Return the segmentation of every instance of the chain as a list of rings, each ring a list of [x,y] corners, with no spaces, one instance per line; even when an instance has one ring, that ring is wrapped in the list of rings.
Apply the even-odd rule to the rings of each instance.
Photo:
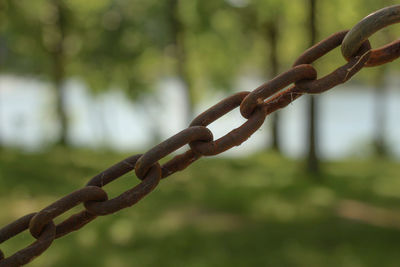
[[[394,5],[377,11],[364,18],[349,31],[344,31],[336,33],[316,44],[304,52],[295,62],[292,68],[260,86],[251,92],[246,91],[237,93],[224,99],[199,115],[192,122],[189,127],[152,148],[144,154],[134,155],[123,160],[92,178],[84,187],[69,194],[36,213],[32,213],[22,217],[0,229],[0,244],[28,229],[36,241],[27,247],[6,258],[0,249],[0,267],[7,266],[20,266],[26,264],[41,254],[51,245],[54,240],[79,229],[97,217],[113,213],[133,205],[156,188],[161,179],[165,178],[176,172],[184,169],[201,157],[219,154],[235,146],[239,146],[261,127],[267,115],[288,105],[303,94],[318,94],[347,81],[364,67],[377,66],[393,61],[400,56],[400,39],[385,46],[372,50],[367,38],[377,31],[391,24],[400,22],[400,5]],[[247,121],[241,126],[231,131],[217,140],[213,140],[213,134],[206,126],[238,107],[240,107],[240,112]],[[317,70],[310,64],[340,45],[347,63],[322,78],[317,79]],[[133,170],[141,182],[113,199],[109,199],[107,194],[102,187],[124,175]],[[84,204],[84,210],[71,216],[55,226],[53,219],[82,203]],[[158,161],[183,146],[187,145],[191,146],[189,150],[173,158],[161,166]],[[280,90],[292,84],[287,90]]]

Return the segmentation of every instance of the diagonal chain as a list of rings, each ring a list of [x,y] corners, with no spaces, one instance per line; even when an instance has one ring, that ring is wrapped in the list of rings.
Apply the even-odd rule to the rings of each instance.
[[[392,61],[400,57],[400,39],[377,49],[371,49],[368,37],[377,31],[391,24],[400,22],[400,5],[394,5],[377,11],[364,18],[349,31],[338,32],[321,41],[305,51],[295,62],[291,69],[281,74],[250,92],[246,91],[237,93],[224,99],[199,115],[192,122],[190,126],[144,153],[129,157],[114,165],[92,178],[86,186],[69,194],[36,213],[31,213],[20,218],[0,229],[0,244],[26,230],[27,229],[37,241],[6,258],[0,249],[0,267],[7,266],[20,266],[26,264],[44,252],[52,243],[56,239],[79,229],[97,217],[110,214],[133,205],[156,188],[161,179],[165,178],[176,172],[184,169],[202,156],[216,155],[241,144],[260,128],[268,114],[286,106],[304,94],[316,94],[321,93],[347,81],[364,67],[378,66]],[[239,106],[242,116],[248,120],[241,126],[232,130],[217,140],[213,140],[213,134],[206,126]],[[311,64],[340,45],[347,63],[322,78],[317,79],[317,72]],[[102,187],[133,170],[142,182],[111,200]],[[71,216],[55,226],[53,219],[81,203],[84,203],[84,210]],[[176,156],[161,166],[158,161],[186,144],[191,148],[185,152]]]

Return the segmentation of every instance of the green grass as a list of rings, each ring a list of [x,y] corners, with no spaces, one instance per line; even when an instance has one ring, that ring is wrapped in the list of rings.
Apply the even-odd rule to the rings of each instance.
[[[400,213],[400,164],[386,160],[347,161],[324,163],[322,182],[315,182],[303,172],[301,163],[273,154],[260,154],[249,157],[232,159],[214,158],[201,159],[186,170],[163,180],[155,190],[136,205],[112,215],[98,218],[79,231],[57,240],[45,253],[27,266],[175,266],[195,267],[203,266],[399,266],[400,226],[375,226],[370,223],[349,220],[338,215],[338,205],[349,199],[371,206],[384,208],[394,214]],[[49,152],[40,154],[25,154],[15,151],[1,151],[0,156],[0,225],[4,225],[25,214],[36,211],[85,184],[89,178],[126,156],[107,152],[100,153],[76,150],[55,149]],[[139,182],[133,174],[129,174],[104,188],[112,198]],[[35,240],[26,232],[0,245],[7,256]],[[82,206],[57,219],[56,223],[79,210]]]

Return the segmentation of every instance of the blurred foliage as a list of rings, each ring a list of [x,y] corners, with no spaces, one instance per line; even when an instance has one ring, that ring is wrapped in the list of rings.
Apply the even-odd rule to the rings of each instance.
[[[85,81],[94,92],[115,88],[125,89],[133,98],[152,88],[161,77],[175,75],[176,58],[172,48],[174,42],[171,22],[168,13],[169,1],[141,0],[116,0],[84,1],[73,0],[62,2],[66,12],[65,25],[66,35],[62,44],[65,51],[65,67],[67,77],[77,77]],[[306,37],[306,14],[307,10],[305,1],[249,0],[178,1],[178,15],[184,27],[184,42],[187,55],[186,67],[194,85],[196,98],[201,97],[206,88],[229,90],[238,75],[245,73],[262,74],[259,69],[266,69],[266,58],[268,54],[263,27],[268,23],[279,23],[281,39],[279,49],[283,67],[288,68],[299,54],[307,47]],[[54,24],[59,14],[54,6],[57,1],[43,0],[31,1],[15,0],[1,0],[2,22],[0,28],[1,52],[6,55],[3,71],[48,78],[52,70],[51,58],[47,55],[55,49],[54,45],[61,37]],[[318,1],[319,40],[335,32],[352,26],[363,17],[375,10],[396,2],[388,0],[374,1],[370,0],[346,1]],[[337,49],[318,64],[321,75],[344,63]],[[379,43],[385,33],[393,36],[393,29],[389,28],[373,38]],[[368,79],[371,75],[371,71],[365,71],[365,75],[356,76],[358,80]]]
[[[399,205],[399,163],[377,160],[328,163],[324,167],[325,183],[316,184],[306,178],[306,174],[300,172],[297,163],[272,154],[261,154],[245,159],[206,159],[164,181],[156,191],[137,206],[114,215],[100,218],[80,231],[59,240],[30,266],[131,266],[132,261],[139,266],[398,266],[399,231],[394,229],[361,224],[339,218],[336,213],[336,205],[340,200],[349,198],[392,209]],[[133,98],[149,92],[162,77],[177,75],[172,27],[168,11],[168,1],[144,0],[71,0],[62,2],[54,0],[0,0],[0,71],[51,80],[53,64],[50,54],[54,52],[61,37],[55,22],[59,15],[54,3],[62,3],[65,11],[65,37],[62,42],[65,53],[66,78],[78,78],[85,82],[94,93],[115,88],[122,88]],[[229,90],[241,74],[264,75],[268,53],[264,30],[265,24],[279,22],[280,35],[279,48],[282,68],[287,69],[307,46],[306,29],[307,1],[249,0],[179,0],[179,17],[185,28],[184,43],[187,56],[186,66],[195,88],[196,98],[200,98],[207,89]],[[26,213],[39,210],[61,196],[83,186],[87,179],[123,157],[118,154],[56,149],[48,153],[33,155],[9,151],[0,153],[0,205],[9,212],[0,214],[1,226]],[[341,30],[350,28],[367,14],[397,1],[355,0],[318,1],[319,40]],[[316,62],[320,76],[345,63],[338,48],[325,58]],[[374,48],[396,37],[397,26],[391,26],[371,38]],[[132,186],[136,181],[131,174],[106,189],[114,196]],[[33,240],[27,235],[8,241],[2,248],[7,255]],[[372,69],[363,71],[353,79],[367,83],[377,73]]]
[[[108,216],[102,216],[78,231],[55,241],[49,249],[27,266],[103,266],[107,267],[142,266],[342,266],[398,266],[399,225],[380,227],[343,218],[337,211],[343,201],[350,199],[369,205],[377,206],[399,213],[400,191],[398,175],[400,164],[386,160],[377,160],[334,162],[324,164],[324,183],[317,184],[310,180],[296,161],[289,160],[275,154],[259,154],[250,157],[233,159],[213,158],[203,159],[195,163],[189,168],[161,182],[154,192],[132,207]],[[4,225],[24,214],[39,210],[64,195],[83,186],[89,178],[126,156],[107,152],[101,153],[82,150],[69,150],[57,148],[40,154],[24,154],[17,151],[8,151],[0,155],[0,206],[7,211],[0,214],[0,225]],[[110,197],[116,196],[139,182],[134,174],[130,173],[105,187]],[[7,256],[32,242],[33,238],[26,232],[0,245]],[[55,220],[59,222],[83,207],[79,207]]]

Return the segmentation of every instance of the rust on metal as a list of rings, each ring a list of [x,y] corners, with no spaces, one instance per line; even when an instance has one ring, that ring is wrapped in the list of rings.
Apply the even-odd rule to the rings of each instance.
[[[139,201],[145,196],[151,192],[158,184],[161,178],[161,169],[159,164],[155,162],[149,169],[141,183],[137,185],[131,189],[126,191],[120,195],[114,198],[107,201],[86,201],[84,204],[85,208],[91,213],[98,215],[105,215],[110,214],[133,205]]]
[[[368,60],[371,52],[369,42],[367,39],[362,45],[355,56],[351,57],[347,63],[329,74],[319,79],[309,81],[305,80],[296,82],[296,86],[302,91],[312,94],[321,93],[349,80],[352,76],[362,69],[364,65]],[[326,54],[341,44],[343,39],[346,35],[347,31],[343,31],[334,34],[323,40],[305,51],[295,62],[293,66],[296,66],[300,64],[310,64],[322,56]]]
[[[191,164],[201,157],[201,155],[196,153],[191,149],[181,154],[176,156],[161,166],[162,172],[161,179],[165,178],[178,171],[184,170],[186,168]]]
[[[244,99],[240,105],[240,111],[243,117],[248,119],[258,104],[262,104],[265,99],[271,96],[275,93],[289,85],[297,81],[304,80],[312,80],[316,78],[316,72],[314,68],[310,65],[303,64],[303,65],[296,66],[289,70],[279,75],[273,79],[265,83],[257,88],[244,98]]]
[[[207,156],[219,154],[235,146],[239,145],[249,138],[263,123],[266,116],[260,108],[241,126],[233,130],[217,140],[211,142],[193,141],[189,143],[192,150],[202,155],[207,155]],[[196,117],[190,125],[191,127],[196,126],[206,126],[218,119],[241,104],[244,98],[249,95],[249,92],[240,92],[224,99]]]
[[[296,60],[293,65],[293,66],[297,66],[303,64],[310,64],[328,53],[337,47],[341,45],[344,38],[348,32],[348,30],[337,32],[328,37],[309,48],[300,55]]]
[[[120,177],[133,170],[136,162],[142,155],[143,154],[136,154],[138,155],[131,156],[121,161],[95,176],[87,183],[87,186],[95,186],[102,187]]]
[[[74,231],[78,230],[96,218],[97,216],[91,213],[90,213],[86,210],[85,210],[75,214],[71,215],[71,216],[62,222],[57,225],[56,230],[56,239],[61,237]]]
[[[56,227],[52,221],[50,221],[43,227],[43,231],[41,233],[38,237],[37,240],[25,248],[20,250],[12,255],[6,258],[3,257],[0,261],[0,267],[14,267],[24,265],[28,263],[41,254],[49,247],[55,238]],[[28,229],[31,220],[37,213],[32,213],[22,217],[10,224],[6,226],[0,230],[0,244],[7,240],[20,233]]]
[[[37,213],[32,213],[24,216],[16,220],[8,225],[3,227],[0,231],[0,243],[2,243],[7,240],[20,233],[27,229],[27,224],[28,226],[31,219]]]
[[[205,127],[201,126],[193,126],[185,129],[161,143],[157,145],[141,156],[138,160],[135,165],[135,169],[136,175],[140,178],[144,177],[146,173],[154,163],[180,148],[185,145],[193,141],[201,140],[202,141],[213,141],[213,136],[210,130]]]
[[[251,136],[255,132],[260,128],[264,121],[266,116],[264,109],[257,108],[252,114],[248,120],[241,126],[229,132],[229,133],[215,141],[210,143],[204,143],[199,142],[197,143],[193,142],[192,149],[195,149],[204,155],[216,155],[221,153],[235,146],[239,146]]]
[[[113,213],[133,205],[155,189],[161,179],[186,168],[202,156],[215,155],[241,144],[251,136],[263,123],[267,115],[286,106],[304,94],[320,93],[348,80],[356,73],[364,67],[381,65],[392,61],[400,56],[400,40],[391,43],[378,49],[372,50],[367,38],[379,29],[400,20],[400,5],[396,5],[378,11],[365,18],[350,31],[345,31],[334,34],[305,51],[295,62],[291,69],[257,88],[251,92],[240,92],[224,99],[201,114],[193,120],[189,127],[154,147],[144,154],[134,155],[123,160],[95,176],[82,188],[71,193],[38,212],[29,214],[20,218],[0,229],[0,244],[28,229],[33,237],[38,238],[35,242],[6,258],[0,249],[0,267],[7,266],[20,266],[26,264],[46,250],[54,240],[79,229],[99,216]],[[248,119],[242,126],[231,131],[217,140],[213,141],[213,133],[205,127],[239,106],[242,115]],[[324,77],[317,79],[317,72],[310,64],[330,51],[340,45],[348,63]],[[107,200],[107,193],[101,188],[116,179],[133,170],[142,182],[112,199]],[[53,219],[83,202],[85,210],[71,216],[55,227]],[[190,146],[189,150],[173,158],[161,166],[158,161],[186,144]],[[293,83],[295,84],[284,90],[280,90]]]
[[[93,201],[104,201],[108,199],[106,192],[100,188],[95,186],[88,186],[75,191],[62,198],[38,212],[30,221],[29,228],[31,235],[38,238],[45,225],[52,221],[56,217],[83,202],[92,200]]]
[[[393,5],[379,10],[369,15],[363,19],[352,28],[348,33],[344,39],[341,48],[342,53],[345,58],[349,59],[357,53],[363,43],[373,34],[379,30],[389,25],[400,22],[400,5]]]
[[[246,91],[243,91],[230,96],[222,100],[199,115],[191,122],[190,126],[206,126],[210,124],[216,120],[220,118],[237,107],[241,104],[243,100],[250,92]]]
[[[291,86],[291,87],[285,90],[278,93],[268,100],[267,102],[263,103],[263,108],[265,112],[267,115],[281,108],[285,107],[304,94],[304,90],[303,90],[296,86]]]
[[[391,62],[400,57],[400,40],[396,40],[380,48],[371,50],[371,54],[369,59],[364,66],[368,67],[372,67],[377,66]]]

